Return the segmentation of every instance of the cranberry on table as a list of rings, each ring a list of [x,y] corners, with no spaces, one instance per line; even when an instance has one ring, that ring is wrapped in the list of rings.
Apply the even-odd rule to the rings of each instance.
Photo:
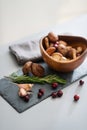
[[[43,94],[41,95],[43,95],[45,91],[43,90],[45,89],[39,89],[39,92]]]
[[[57,96],[57,92],[54,92],[51,94],[52,98],[56,98]]]
[[[27,95],[23,97],[25,102],[28,102],[30,98],[30,95],[28,93]]]
[[[63,94],[62,90],[58,90],[57,95],[59,97],[61,97]]]
[[[54,82],[56,83],[52,83],[52,88],[55,89],[58,87],[58,83]]]
[[[38,98],[41,98],[43,95],[40,91],[38,94]]]
[[[40,89],[39,90],[37,95],[39,99],[40,98],[44,95],[44,91],[45,92],[43,88],[42,88]]]
[[[84,82],[83,80],[80,80],[79,83],[81,86],[85,83]]]
[[[75,96],[74,94],[74,101],[78,101],[80,97],[78,97],[80,96],[76,94]]]

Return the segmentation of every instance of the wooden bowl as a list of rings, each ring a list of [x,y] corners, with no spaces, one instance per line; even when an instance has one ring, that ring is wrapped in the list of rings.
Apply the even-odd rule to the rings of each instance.
[[[75,59],[74,59],[67,61],[56,61],[49,55],[48,54],[45,50],[44,44],[44,40],[42,39],[44,39],[43,37],[40,41],[40,48],[43,59],[48,65],[48,66],[57,71],[62,72],[68,72],[72,71],[81,65],[85,59],[87,55],[87,40],[85,38],[77,36],[70,36],[58,35],[60,41],[61,40],[62,40],[68,43],[68,45],[73,46],[71,47],[81,46],[83,49],[83,51],[81,55]]]

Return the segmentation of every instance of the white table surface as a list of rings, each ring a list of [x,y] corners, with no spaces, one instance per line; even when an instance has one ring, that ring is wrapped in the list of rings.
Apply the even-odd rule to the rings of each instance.
[[[63,96],[60,98],[54,99],[54,100],[50,97],[38,104],[32,107],[24,112],[20,114],[15,111],[1,96],[0,99],[0,130],[78,130],[87,130],[87,77],[86,75],[83,79],[85,82],[83,86],[82,87],[78,86],[79,81],[76,82],[67,87],[68,88],[63,89]],[[61,25],[57,25],[53,27],[48,29],[44,32],[38,34],[41,36],[51,30],[51,31],[55,31],[57,33],[63,33],[68,32],[72,34],[82,36],[86,38],[87,36],[87,15],[83,15],[83,16],[77,18],[73,20]],[[9,49],[8,48],[9,44],[3,44],[5,45],[0,45],[0,78],[13,72],[17,70],[20,68],[9,53]],[[73,98],[74,94],[78,94],[80,95],[80,99],[79,101],[75,103],[73,100]]]

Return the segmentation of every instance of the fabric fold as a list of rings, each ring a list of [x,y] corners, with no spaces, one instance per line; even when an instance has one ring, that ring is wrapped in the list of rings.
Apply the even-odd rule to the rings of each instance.
[[[25,63],[30,60],[34,62],[39,61],[42,59],[41,52],[40,54],[39,40],[34,40],[25,42],[21,43],[17,43],[16,45],[16,43],[9,46],[9,49],[11,52],[16,58],[19,65],[23,65]]]

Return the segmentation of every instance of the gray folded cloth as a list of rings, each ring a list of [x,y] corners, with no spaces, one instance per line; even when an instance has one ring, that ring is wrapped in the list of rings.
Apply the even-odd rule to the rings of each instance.
[[[10,45],[9,48],[11,52],[16,58],[19,65],[23,65],[25,63],[30,60],[36,62],[34,61],[38,61],[42,59],[41,52],[40,54],[39,40],[32,40],[34,41],[29,41],[21,43],[17,43],[13,44]]]

